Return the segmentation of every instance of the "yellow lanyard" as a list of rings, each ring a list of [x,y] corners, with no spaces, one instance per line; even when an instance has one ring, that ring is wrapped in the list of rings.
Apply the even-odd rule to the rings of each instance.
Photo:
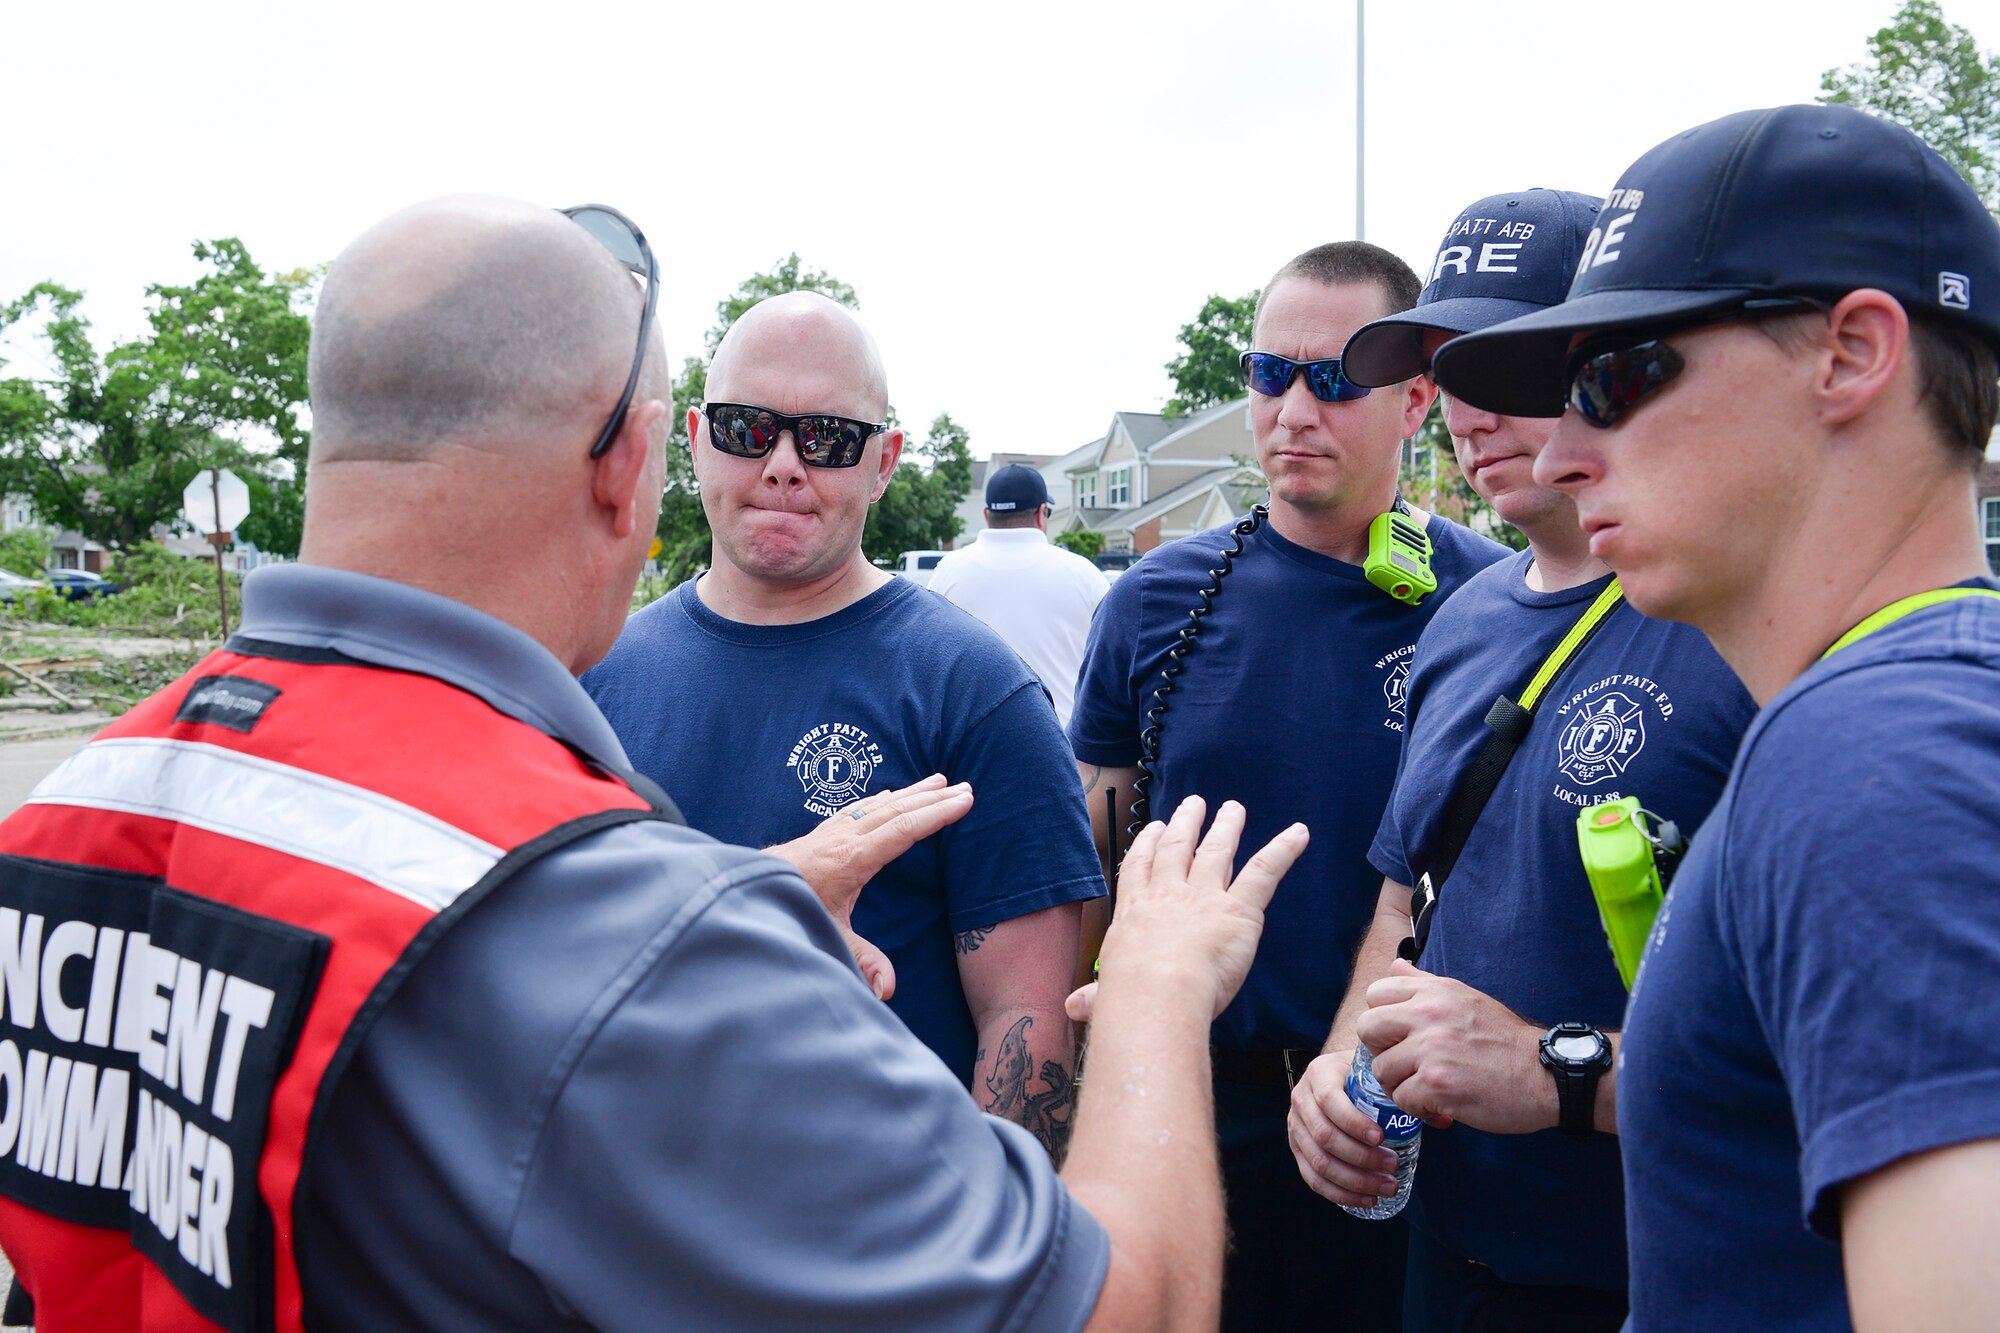
[[[1894,602],[1867,617],[1838,639],[1822,656],[1821,660],[1859,640],[1912,613],[1930,606],[1973,596],[2000,598],[2000,591],[1980,588],[1943,588],[1916,594]]]

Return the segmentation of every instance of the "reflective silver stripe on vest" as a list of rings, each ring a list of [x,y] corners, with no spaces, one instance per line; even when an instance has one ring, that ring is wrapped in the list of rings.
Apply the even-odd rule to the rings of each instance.
[[[375,792],[301,769],[207,744],[156,738],[116,738],[92,742],[63,762],[32,791],[28,804],[76,806],[165,818],[313,862],[359,877],[431,910],[440,911],[480,880],[503,856],[503,850],[415,808]]]

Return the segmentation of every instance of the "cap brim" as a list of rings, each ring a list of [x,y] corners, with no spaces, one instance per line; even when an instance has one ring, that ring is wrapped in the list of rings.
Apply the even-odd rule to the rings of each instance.
[[[1695,318],[1768,293],[1749,288],[1693,290],[1605,290],[1455,338],[1439,349],[1430,370],[1443,390],[1474,407],[1504,416],[1555,417],[1563,414],[1569,387],[1563,382],[1570,342],[1577,335]]]
[[[1424,332],[1436,329],[1460,336],[1546,308],[1533,302],[1489,297],[1459,297],[1424,305],[1379,319],[1361,328],[1350,339],[1342,355],[1342,375],[1357,385],[1376,387],[1398,383],[1429,371],[1431,362],[1422,349]]]

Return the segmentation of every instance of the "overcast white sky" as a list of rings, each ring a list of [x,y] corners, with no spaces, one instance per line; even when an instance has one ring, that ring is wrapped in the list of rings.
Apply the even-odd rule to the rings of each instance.
[[[853,285],[886,355],[894,404],[913,429],[947,409],[970,430],[975,451],[1062,452],[1101,434],[1113,410],[1157,410],[1171,388],[1162,367],[1208,293],[1246,293],[1297,251],[1354,234],[1355,20],[1353,0],[969,5],[830,3],[444,5],[351,1],[337,4],[101,3],[12,5],[1,51],[0,300],[46,278],[82,289],[101,344],[143,331],[145,284],[189,279],[193,239],[238,235],[269,270],[327,261],[373,220],[420,198],[464,189],[620,207],[644,226],[663,264],[660,318],[673,362],[697,350],[719,299],[791,250]],[[1367,12],[1367,236],[1423,268],[1455,212],[1481,195],[1538,185],[1603,193],[1632,159],[1671,133],[1734,110],[1813,98],[1823,69],[1856,61],[1898,0],[1683,0],[1662,4],[1374,0]],[[2000,47],[2000,0],[1944,0],[1947,17]]]

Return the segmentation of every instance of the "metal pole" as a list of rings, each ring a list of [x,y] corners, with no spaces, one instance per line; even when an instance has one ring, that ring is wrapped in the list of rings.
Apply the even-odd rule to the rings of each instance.
[[[222,534],[220,524],[219,467],[210,467],[214,529],[209,538],[213,546],[218,582],[218,596],[222,639],[226,641],[228,634],[228,612],[225,579],[222,560]]]
[[[1356,0],[1356,219],[1355,230],[1356,240],[1365,238],[1365,0]]]

